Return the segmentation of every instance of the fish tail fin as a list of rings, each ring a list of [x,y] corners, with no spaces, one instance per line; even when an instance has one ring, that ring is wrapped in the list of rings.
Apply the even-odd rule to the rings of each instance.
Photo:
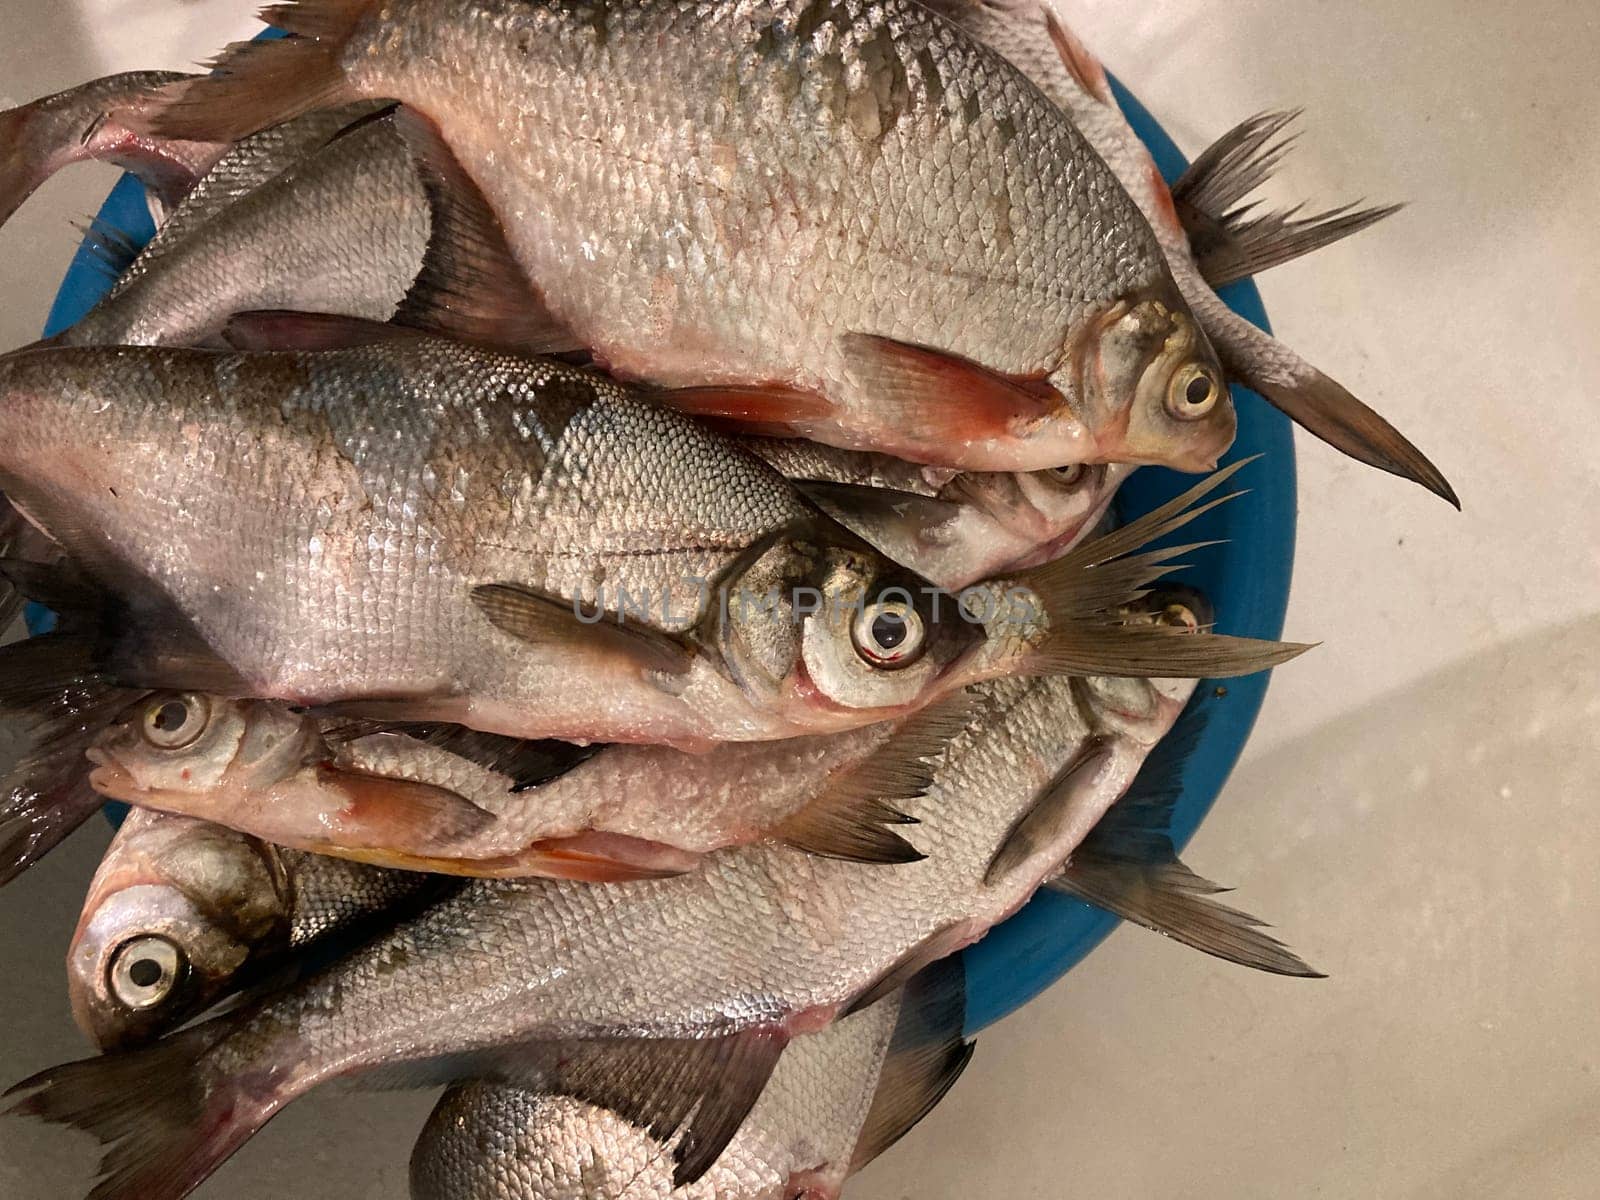
[[[1215,288],[1292,260],[1350,236],[1395,213],[1404,205],[1360,207],[1352,203],[1303,217],[1304,204],[1282,211],[1257,213],[1257,203],[1239,203],[1272,176],[1299,136],[1289,130],[1301,113],[1298,109],[1258,114],[1237,125],[1200,154],[1171,191],[1203,277]]]
[[[115,114],[139,108],[160,88],[190,77],[176,73],[145,71],[110,76],[0,112],[0,224],[4,223],[56,170],[90,160],[109,162],[132,172],[165,200],[172,200],[194,182],[194,164],[176,147],[134,138]]]
[[[1416,483],[1460,510],[1460,501],[1450,482],[1428,457],[1389,422],[1336,381],[1294,354],[1270,335],[1218,304],[1208,307],[1203,320],[1228,377],[1255,392],[1311,434],[1358,461]]]
[[[1131,609],[1148,595],[1155,580],[1183,565],[1174,561],[1181,554],[1216,543],[1204,542],[1150,549],[1149,544],[1191,523],[1214,508],[1243,494],[1211,495],[1254,458],[1246,458],[1216,472],[1171,501],[1120,528],[1088,542],[1056,560],[1020,574],[1029,618],[1035,618],[1042,607],[1049,633],[1031,652],[1030,666],[1041,673],[1180,678],[1225,677],[1254,673],[1286,662],[1309,649],[1309,645],[1229,636],[1135,618]]]
[[[377,0],[292,0],[264,9],[261,19],[292,36],[280,39],[232,43],[212,62],[213,74],[171,89],[141,126],[153,135],[229,143],[313,111],[360,99],[346,77],[341,60],[345,45],[365,18],[377,11]]]
[[[274,1110],[243,1095],[226,1077],[209,1071],[207,1057],[218,1036],[212,1025],[202,1025],[133,1052],[109,1054],[48,1069],[12,1088],[4,1097],[12,1102],[3,1115],[27,1116],[89,1132],[104,1146],[99,1177],[87,1200],[179,1200],[206,1178],[264,1123]]]

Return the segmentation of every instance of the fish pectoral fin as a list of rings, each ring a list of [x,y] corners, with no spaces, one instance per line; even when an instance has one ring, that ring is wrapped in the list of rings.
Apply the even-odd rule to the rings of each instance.
[[[1088,48],[1058,17],[1048,3],[1041,5],[1050,37],[1065,68],[1086,94],[1114,110],[1117,106],[1104,66]]]
[[[585,349],[585,343],[551,313],[541,295],[515,259],[498,215],[431,123],[413,110],[403,108],[391,118],[410,151],[427,196],[431,219],[429,242],[418,275],[395,315],[395,322],[477,344],[515,348],[530,353],[550,354]]]
[[[1295,141],[1295,133],[1280,137],[1299,116],[1299,110],[1260,113],[1238,124],[1201,153],[1172,188],[1174,202],[1201,274],[1213,289],[1281,264],[1352,235],[1397,212],[1403,205],[1365,207],[1346,205],[1309,216],[1300,216],[1303,205],[1284,211],[1258,212],[1258,205],[1239,203],[1270,179]]]
[[[660,390],[651,394],[663,402],[682,412],[729,427],[742,434],[782,437],[802,436],[829,419],[835,411],[832,403],[816,392],[777,383],[744,385],[712,385]]]
[[[1248,361],[1233,361],[1233,356],[1222,350],[1223,363],[1231,378],[1254,391],[1305,430],[1358,461],[1418,484],[1460,510],[1459,498],[1443,473],[1412,443],[1389,422],[1330,377],[1307,365],[1293,375],[1255,369]]]
[[[1142,863],[1078,853],[1064,871],[1048,885],[1120,917],[1223,960],[1275,974],[1312,978],[1325,978],[1275,937],[1263,932],[1261,920],[1211,899],[1211,894],[1224,890],[1194,874],[1182,862]]]
[[[932,761],[943,749],[948,741],[967,726],[973,704],[965,691],[909,717],[883,745],[860,765],[837,771],[826,780],[820,793],[776,830],[777,836],[790,846],[817,855],[864,863],[899,864],[920,861],[926,857],[891,827],[918,823],[894,805],[924,796],[933,779]]]
[[[98,266],[114,281],[130,268],[141,252],[143,242],[98,214],[85,223],[74,225],[82,234],[85,244]]]
[[[560,645],[588,649],[608,659],[618,659],[642,671],[681,675],[690,669],[693,653],[683,642],[666,633],[636,624],[623,623],[600,616],[592,622],[583,618],[571,602],[518,584],[498,583],[474,587],[471,599],[494,627],[519,640],[538,645]]]
[[[317,769],[319,787],[339,801],[340,806],[316,832],[317,838],[333,852],[340,850],[393,850],[402,854],[449,857],[452,847],[487,830],[499,818],[454,791],[426,783],[325,764]]]
[[[1104,771],[1114,757],[1111,742],[1095,737],[1040,793],[1028,811],[1018,820],[992,858],[985,875],[985,885],[992,885],[1023,864],[1043,847],[1060,838],[1094,801]]]
[[[962,955],[953,955],[925,969],[907,984],[900,999],[900,1009],[869,1110],[851,1158],[850,1173],[861,1169],[895,1143],[932,1110],[954,1084],[970,1061],[974,1045],[962,1037],[967,1015],[965,974]]]
[[[892,528],[924,545],[932,543],[930,534],[954,522],[961,514],[961,506],[945,500],[890,488],[821,480],[793,480],[794,486],[827,514],[848,527],[872,529]]]
[[[870,334],[846,333],[839,342],[847,366],[886,424],[905,430],[916,430],[920,441],[954,441],[960,444],[1014,434],[1017,423],[1030,423],[1053,413],[1059,420],[1064,397],[1045,380],[1009,377],[968,359],[940,350]]]
[[[1029,651],[1030,669],[1043,673],[1181,678],[1224,677],[1253,673],[1285,662],[1310,649],[1310,645],[1228,636],[1126,619],[1127,607],[1147,595],[1152,583],[1181,566],[1176,556],[1215,543],[1205,542],[1144,551],[1144,547],[1244,493],[1205,499],[1255,457],[1231,464],[1155,510],[1015,578],[1047,617],[1048,637]]]
[[[541,840],[530,847],[528,856],[539,864],[538,875],[591,882],[613,882],[664,877],[686,873],[698,867],[701,855],[660,842],[599,831],[590,831],[567,837]]]
[[[700,1180],[726,1148],[764,1089],[789,1038],[776,1028],[756,1028],[722,1037],[671,1039],[614,1039],[561,1043],[559,1064],[544,1081],[549,1090],[609,1109],[646,1130],[665,1145],[681,1132],[673,1151],[675,1188]]]
[[[418,331],[370,319],[333,314],[279,310],[258,310],[238,313],[229,318],[222,330],[222,339],[234,349],[244,351],[325,351],[415,341],[420,335]]]

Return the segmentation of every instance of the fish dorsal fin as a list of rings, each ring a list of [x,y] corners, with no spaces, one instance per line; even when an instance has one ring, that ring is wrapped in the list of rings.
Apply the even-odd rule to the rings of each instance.
[[[1064,66],[1085,93],[1111,109],[1117,107],[1104,66],[1079,38],[1060,20],[1049,1],[1045,0],[1041,7],[1049,34]]]
[[[1239,203],[1272,176],[1299,135],[1287,132],[1300,113],[1295,110],[1260,114],[1240,123],[1200,154],[1173,188],[1174,202],[1201,273],[1213,289],[1266,270],[1358,233],[1398,211],[1403,205],[1360,207],[1352,203],[1302,217],[1303,204],[1283,211],[1258,212],[1259,205]]]
[[[633,623],[617,622],[598,613],[592,622],[580,617],[572,602],[518,584],[500,583],[475,586],[471,599],[491,624],[510,636],[532,644],[557,644],[587,648],[606,661],[631,665],[640,670],[682,675],[690,669],[690,650],[672,635]]]
[[[1107,813],[1074,852],[1065,870],[1048,885],[1216,957],[1274,973],[1307,977],[1320,975],[1280,942],[1263,932],[1257,919],[1208,898],[1224,889],[1198,876],[1178,860],[1170,831],[1174,807],[1182,792],[1182,771],[1208,721],[1210,707],[1193,702],[1166,738],[1149,755],[1124,796]]]
[[[965,975],[962,956],[957,953],[925,969],[908,983],[900,998],[900,1012],[879,1075],[876,1090],[852,1156],[850,1171],[856,1172],[894,1144],[930,1112],[954,1084],[971,1059],[973,1044],[962,1039],[966,1016]]]
[[[890,827],[917,823],[897,808],[897,803],[922,797],[932,783],[935,761],[950,739],[964,729],[972,713],[972,700],[964,691],[906,719],[884,744],[859,764],[836,772],[827,780],[821,793],[777,830],[779,837],[789,845],[813,854],[865,863],[891,864],[917,862],[926,857]]]
[[[549,1089],[614,1111],[664,1143],[681,1133],[674,1147],[674,1187],[682,1187],[701,1178],[726,1148],[764,1089],[786,1044],[787,1036],[778,1030],[757,1028],[722,1038],[609,1040],[566,1044]]]
[[[556,353],[584,349],[583,344],[553,316],[515,259],[502,226],[487,200],[430,123],[412,110],[400,110],[392,120],[410,150],[430,205],[431,225],[429,242],[419,274],[395,315],[395,322],[482,345],[513,348],[530,353]]]
[[[1019,819],[993,857],[985,874],[985,885],[991,885],[1004,878],[1043,848],[1060,839],[1067,826],[1081,818],[1085,805],[1099,790],[1103,773],[1113,758],[1113,745],[1106,739],[1096,737],[1091,739],[1065,768],[1041,791],[1028,811]]]

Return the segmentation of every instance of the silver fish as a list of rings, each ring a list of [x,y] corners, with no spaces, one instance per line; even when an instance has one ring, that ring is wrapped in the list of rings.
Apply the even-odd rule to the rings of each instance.
[[[277,848],[214,824],[185,817],[137,809],[128,815],[91,883],[67,958],[69,993],[75,1020],[88,1039],[103,1051],[141,1044],[177,1027],[231,993],[265,965],[366,920],[434,886],[425,878]]]
[[[666,1138],[681,1130],[673,1182],[691,1183],[709,1169],[754,1104],[786,1042],[887,995],[920,968],[970,943],[1023,904],[1115,801],[1182,706],[1193,684],[1052,678],[996,681],[973,689],[971,719],[935,759],[928,793],[905,807],[919,822],[904,835],[927,857],[915,863],[870,868],[765,846],[721,852],[692,875],[597,887],[563,882],[477,882],[317,977],[249,1010],[195,1027],[146,1050],[55,1068],[14,1088],[12,1111],[87,1128],[109,1145],[95,1200],[161,1200],[184,1195],[284,1105],[322,1081],[410,1061],[430,1080],[490,1073],[607,1104]]]
[[[912,0],[813,4],[808,0],[561,4],[503,0],[309,0],[271,7],[267,18],[296,38],[230,48],[212,77],[179,87],[143,125],[165,135],[233,139],[326,104],[384,97],[404,102],[421,137],[436,137],[437,182],[480,190],[550,319],[617,374],[674,388],[674,404],[835,444],[968,470],[1033,470],[1081,462],[1152,462],[1203,471],[1231,444],[1235,421],[1217,361],[1174,284],[1149,225],[1066,115],[1006,61]]]
[[[1204,153],[1174,189],[1169,189],[1145,146],[1125,118],[1094,55],[1071,32],[1053,0],[930,0],[930,6],[1006,56],[1070,115],[1149,220],[1182,295],[1216,349],[1227,375],[1257,392],[1313,434],[1360,461],[1414,481],[1459,508],[1459,500],[1441,472],[1386,420],[1276,339],[1238,315],[1217,296],[1213,283],[1276,264],[1359,230],[1396,211],[1394,207],[1354,210],[1345,207],[1309,217],[1255,211],[1256,206],[1232,207],[1266,178],[1287,147],[1277,140],[1296,114],[1273,114],[1245,122]]]
[[[417,1142],[411,1161],[411,1200],[836,1200],[843,1181],[910,1129],[943,1096],[969,1060],[972,1047],[961,1039],[965,1010],[960,959],[959,955],[926,971],[906,989],[791,1045],[733,1141],[701,1180],[675,1188],[672,1159],[648,1132],[604,1107],[573,1098],[504,1085],[470,1084],[453,1089],[439,1102]]]
[[[204,178],[110,292],[83,320],[53,341],[59,345],[197,345],[215,338],[232,315],[253,309],[306,309],[387,321],[411,287],[426,248],[429,229],[428,206],[406,145],[384,121],[371,122],[327,142],[370,106],[305,117],[282,128],[265,148],[243,143]]]
[[[37,526],[62,537],[81,568],[119,599],[120,641],[79,642],[97,661],[63,664],[70,673],[96,667],[123,683],[323,704],[360,701],[361,715],[450,722],[511,736],[697,745],[841,730],[918,709],[978,679],[1030,671],[1211,675],[1261,669],[1304,648],[1127,626],[1118,614],[1179,550],[1125,556],[1204,509],[1186,507],[1238,469],[1223,470],[1174,504],[1043,567],[951,597],[826,519],[776,473],[692,421],[579,368],[405,334],[397,340],[322,354],[230,355],[151,348],[34,349],[0,361],[0,487]]]
[[[614,747],[536,786],[527,774],[528,744],[478,735],[423,736],[315,719],[278,704],[190,694],[154,693],[104,732],[88,750],[94,790],[115,800],[214,821],[277,844],[394,867],[491,878],[537,875],[599,881],[688,871],[709,851],[772,837],[811,851],[867,862],[909,861],[918,855],[893,829],[905,820],[892,804],[926,789],[931,756],[960,720],[939,705],[886,739],[883,728],[775,742],[726,743],[694,755],[660,746]],[[565,743],[554,743],[539,759],[577,753]]]

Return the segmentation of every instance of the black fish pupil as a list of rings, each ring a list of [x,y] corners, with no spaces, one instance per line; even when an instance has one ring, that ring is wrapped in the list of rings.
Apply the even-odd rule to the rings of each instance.
[[[162,978],[162,967],[152,959],[139,959],[132,964],[129,969],[129,977],[132,983],[139,987],[152,987]]]
[[[902,614],[886,612],[878,615],[874,618],[871,628],[872,637],[876,645],[885,650],[893,650],[900,646],[909,636],[909,626]]]
[[[187,708],[182,702],[172,701],[163,705],[158,711],[154,719],[155,729],[169,732],[182,727],[186,722],[188,713]]]
[[[1210,381],[1202,377],[1196,377],[1187,385],[1185,393],[1186,399],[1190,405],[1197,406],[1203,404],[1210,398],[1212,387]]]

